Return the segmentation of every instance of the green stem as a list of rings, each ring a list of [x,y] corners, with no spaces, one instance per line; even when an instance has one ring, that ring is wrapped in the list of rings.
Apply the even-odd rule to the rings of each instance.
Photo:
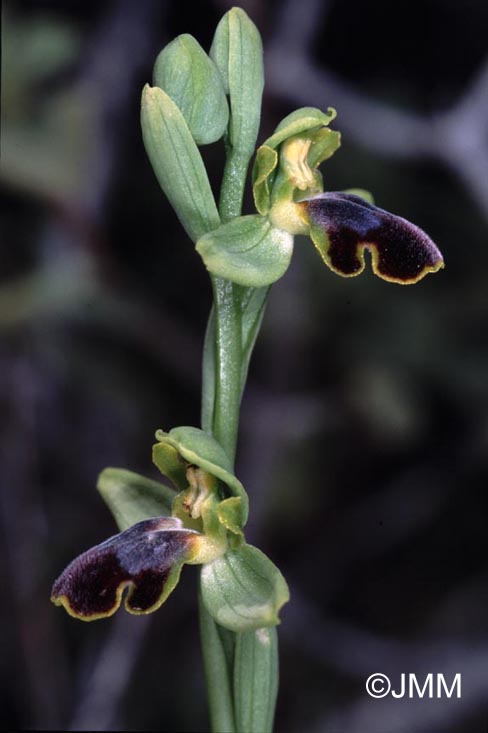
[[[227,154],[223,177],[219,206],[219,211],[221,219],[223,223],[241,215],[242,204],[249,161],[248,157],[243,155],[230,146],[227,146]]]
[[[251,323],[243,344],[243,311],[255,291],[243,289],[222,278],[212,278],[214,302],[210,316],[205,339],[202,388],[202,428],[212,432],[234,464],[239,424],[240,404],[251,351],[261,323],[267,292],[259,294],[255,319]],[[200,598],[200,629],[211,724],[213,733],[239,733],[236,712],[240,720],[246,719],[254,732],[252,709],[249,713],[242,701],[249,695],[250,683],[255,683],[254,652],[258,648],[256,633],[235,634],[219,626],[206,610]],[[249,161],[229,148],[223,179],[220,204],[220,216],[224,222],[240,215],[247,169]],[[276,659],[271,676],[265,716],[258,710],[259,726],[265,718],[266,729],[271,731],[277,688],[277,637],[274,628],[269,637],[269,659]],[[236,667],[236,649],[240,649],[240,666]],[[252,654],[242,655],[242,649],[251,650]]]
[[[202,427],[206,430],[211,430],[226,451],[233,464],[237,439],[241,390],[242,357],[241,316],[240,298],[236,297],[233,284],[219,278],[212,278],[214,305],[210,316],[205,339],[202,392]],[[201,639],[212,733],[236,733],[233,688],[233,663],[235,643],[235,635],[218,626],[200,600],[199,606]]]
[[[239,412],[242,389],[242,308],[240,290],[230,282],[217,278],[212,278],[214,304],[210,316],[205,339],[202,388],[202,428],[211,431],[234,463],[239,423]],[[236,635],[218,626],[202,604],[201,599],[199,606],[201,639],[210,715],[211,728],[214,733],[235,733],[235,713],[233,689],[233,664]],[[248,162],[228,148],[221,192],[220,215],[223,222],[240,215]]]
[[[213,426],[213,433],[226,452],[232,463],[234,462],[239,422],[239,412],[241,397],[242,345],[241,326],[241,310],[240,299],[233,283],[219,278],[213,278],[213,285],[215,312],[215,380]]]
[[[212,433],[224,448],[232,462],[234,462],[239,423],[239,411],[243,385],[241,380],[243,356],[242,345],[242,289],[229,281],[218,278],[212,278],[214,301],[214,327],[215,349]],[[250,158],[236,151],[231,145],[226,144],[227,154],[222,183],[219,210],[222,223],[240,216],[247,172]],[[202,404],[208,403],[208,396],[202,394]]]
[[[202,648],[211,726],[213,733],[235,733],[235,716],[232,683],[233,658],[226,653],[225,641],[220,632],[225,630],[220,628],[215,622],[204,606],[199,592],[200,633]]]

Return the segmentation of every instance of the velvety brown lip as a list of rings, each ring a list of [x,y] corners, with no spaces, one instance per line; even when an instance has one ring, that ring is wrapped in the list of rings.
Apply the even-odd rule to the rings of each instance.
[[[331,192],[315,196],[303,203],[310,222],[310,233],[313,241],[327,265],[338,274],[348,277],[360,274],[364,268],[364,248],[372,252],[373,271],[384,280],[406,284],[417,282],[429,272],[434,272],[444,266],[442,255],[435,244],[425,232],[407,220],[373,205],[353,194]]]
[[[57,605],[63,605],[70,614],[84,620],[93,620],[113,614],[120,605],[124,588],[129,587],[125,603],[127,610],[133,613],[145,613],[158,607],[162,601],[171,575],[178,574],[196,533],[183,529],[180,520],[172,518],[155,518],[139,522],[123,532],[86,551],[69,564],[53,585],[51,600]]]

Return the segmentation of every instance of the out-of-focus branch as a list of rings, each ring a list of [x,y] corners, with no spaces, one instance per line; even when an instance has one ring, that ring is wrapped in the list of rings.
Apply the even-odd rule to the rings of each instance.
[[[1,378],[0,383],[0,411],[2,415],[0,435],[0,524],[2,531],[1,551],[7,598],[1,614],[2,628],[8,629],[8,645],[6,633],[2,660],[5,664],[4,687],[20,666],[24,705],[22,727],[35,729],[46,728],[56,729],[62,725],[63,707],[67,694],[69,669],[62,637],[50,611],[46,598],[47,590],[45,583],[45,548],[49,541],[45,511],[40,492],[36,490],[41,463],[35,437],[39,430],[37,415],[44,412],[44,386],[39,368],[34,363],[30,355],[13,355],[5,342],[0,353]]]
[[[450,109],[426,116],[371,99],[327,69],[318,67],[309,54],[314,32],[323,18],[325,4],[312,0],[299,6],[292,0],[288,0],[282,11],[281,20],[270,43],[266,57],[267,90],[298,105],[309,105],[312,99],[316,106],[324,108],[332,104],[340,111],[342,129],[359,144],[379,154],[404,158],[435,157],[450,168],[461,178],[488,219],[488,101],[488,62],[483,64],[465,93]]]
[[[151,51],[151,41],[154,37],[150,29],[152,25],[156,8],[164,4],[151,0],[136,4],[128,0],[119,0],[113,11],[108,13],[100,25],[92,41],[91,52],[78,82],[79,91],[88,96],[95,116],[94,124],[98,134],[94,137],[89,164],[86,169],[89,177],[76,201],[77,207],[81,204],[84,214],[96,219],[101,216],[105,200],[105,196],[110,184],[113,166],[116,160],[117,150],[121,135],[124,131],[124,123],[129,107],[128,102],[132,95],[136,76]],[[96,169],[96,176],[89,175]]]
[[[437,156],[451,166],[464,183],[488,219],[488,58],[478,71],[467,90],[455,106],[433,119],[438,145]]]
[[[81,692],[69,726],[69,730],[116,730],[118,723],[118,713],[135,665],[138,659],[138,654],[151,622],[151,616],[134,618],[125,613],[119,613],[113,621],[110,631]]]

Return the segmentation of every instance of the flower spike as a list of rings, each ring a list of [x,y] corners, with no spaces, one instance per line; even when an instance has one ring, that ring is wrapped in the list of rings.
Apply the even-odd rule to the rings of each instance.
[[[365,269],[364,249],[371,251],[373,272],[384,280],[403,284],[416,283],[430,272],[435,272],[444,267],[444,261],[437,247],[424,231],[410,222],[373,205],[357,195],[337,192],[328,192],[313,197],[300,204],[310,225],[310,236],[326,264],[336,273],[346,277],[356,276]]]
[[[139,522],[123,532],[86,551],[70,563],[53,585],[51,599],[54,604],[64,606],[69,614],[81,620],[89,621],[111,616],[120,606],[124,588],[129,587],[124,606],[131,614],[146,614],[159,608],[177,584],[183,563],[193,559],[201,537],[198,533],[184,528],[181,521],[176,518],[154,518]]]

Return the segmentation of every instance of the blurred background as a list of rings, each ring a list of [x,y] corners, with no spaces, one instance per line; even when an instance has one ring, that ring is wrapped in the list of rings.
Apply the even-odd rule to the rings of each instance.
[[[335,105],[344,145],[324,167],[326,189],[362,187],[372,191],[378,204],[415,222],[430,234],[444,254],[447,269],[413,287],[397,287],[367,274],[343,280],[325,268],[308,239],[298,240],[291,269],[273,289],[244,399],[237,472],[252,497],[248,539],[263,548],[286,574],[292,594],[281,624],[281,687],[275,727],[281,733],[486,733],[488,726],[488,241],[488,5],[480,0],[325,0],[241,1],[262,32],[265,48],[266,81],[261,142],[294,107]],[[217,21],[232,3],[216,0],[187,4],[173,0],[103,1],[20,0],[3,4],[1,171],[3,229],[0,264],[0,451],[4,649],[1,710],[4,729],[204,731],[208,729],[195,604],[197,570],[187,567],[177,590],[159,613],[141,619],[122,612],[104,622],[82,625],[49,603],[51,584],[70,559],[115,532],[115,524],[95,489],[98,472],[107,465],[122,466],[156,477],[150,458],[154,429],[199,423],[200,352],[211,295],[206,274],[159,188],[144,152],[139,125],[139,98],[158,51],[177,34],[189,31],[208,50]],[[462,699],[371,699],[364,690],[365,679],[374,672],[387,673],[398,690],[401,673],[462,675]],[[224,159],[218,143],[202,150],[217,192]]]

